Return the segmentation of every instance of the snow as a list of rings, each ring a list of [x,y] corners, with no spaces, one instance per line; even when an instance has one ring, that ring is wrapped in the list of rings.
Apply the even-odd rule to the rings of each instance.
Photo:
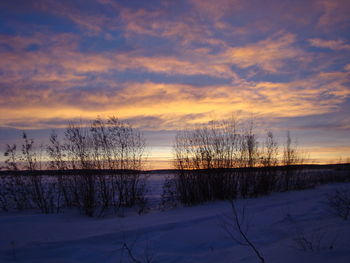
[[[104,218],[88,218],[71,211],[60,214],[43,215],[32,212],[14,213],[0,213],[0,262],[132,262],[122,244],[126,243],[132,250],[134,257],[144,263],[146,254],[153,256],[155,262],[260,262],[250,247],[240,245],[228,237],[221,225],[223,215],[232,215],[230,204],[224,200],[191,207],[182,207],[164,211],[153,209],[147,214],[139,215],[132,211],[127,211],[124,217],[112,216]],[[326,195],[332,193],[337,189],[350,189],[350,183],[324,185],[310,190],[277,193],[263,197],[235,201],[238,210],[245,206],[250,219],[250,225],[248,236],[265,258],[265,262],[303,263],[308,262],[350,262],[350,220],[346,221],[332,214],[326,204]],[[301,251],[293,240],[299,233],[303,233],[306,238],[320,240],[321,251]],[[161,178],[154,175],[152,181],[162,183]],[[149,194],[156,200],[156,189]],[[334,241],[333,249],[329,248]]]

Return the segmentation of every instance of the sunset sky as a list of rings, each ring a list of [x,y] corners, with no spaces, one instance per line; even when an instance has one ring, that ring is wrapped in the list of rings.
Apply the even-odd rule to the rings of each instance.
[[[350,0],[246,0],[175,0],[137,0],[60,1],[56,0],[1,0],[0,8],[0,150],[4,149],[6,143],[15,142],[22,130],[28,130],[28,135],[39,141],[45,139],[50,130],[64,128],[69,120],[89,120],[99,116],[105,117],[115,115],[144,131],[149,149],[149,157],[153,162],[151,168],[170,168],[171,146],[177,130],[214,119],[224,119],[236,114],[244,118],[252,116],[259,121],[261,131],[271,129],[276,133],[282,144],[287,129],[315,162],[331,162],[350,156]]]

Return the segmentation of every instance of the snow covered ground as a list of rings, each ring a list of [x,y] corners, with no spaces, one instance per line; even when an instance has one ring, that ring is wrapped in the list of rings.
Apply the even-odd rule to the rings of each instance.
[[[153,257],[153,262],[260,262],[250,247],[242,246],[230,239],[220,225],[224,214],[232,215],[229,203],[222,201],[191,207],[183,207],[165,211],[153,210],[147,214],[139,215],[131,211],[124,217],[113,216],[101,219],[89,218],[73,213],[43,215],[34,213],[0,213],[0,262],[133,262],[128,254],[126,249],[122,249],[123,243],[127,244],[136,260],[146,262],[146,255]],[[236,204],[238,210],[244,206],[249,214],[250,224],[248,236],[264,256],[266,262],[299,262],[339,262],[343,263],[350,262],[350,220],[345,221],[329,212],[326,202],[326,195],[332,193],[336,189],[350,189],[350,183],[324,185],[312,190],[276,193],[269,196],[252,199],[238,200]],[[320,243],[320,251],[302,251],[294,240],[299,234],[315,244]]]

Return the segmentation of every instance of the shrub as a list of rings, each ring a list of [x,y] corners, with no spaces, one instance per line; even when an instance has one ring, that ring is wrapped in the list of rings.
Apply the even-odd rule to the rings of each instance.
[[[327,197],[328,205],[332,212],[339,216],[346,221],[349,217],[350,213],[350,192],[346,190],[342,190],[338,189]]]

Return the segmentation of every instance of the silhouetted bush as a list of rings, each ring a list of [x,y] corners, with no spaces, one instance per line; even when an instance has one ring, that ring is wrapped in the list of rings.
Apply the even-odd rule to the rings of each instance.
[[[168,178],[163,186],[162,206],[167,207],[166,203],[174,205],[176,201],[189,205],[215,200],[231,200],[237,198],[255,197],[279,191],[299,190],[314,187],[322,183],[349,180],[349,176],[333,170],[325,171],[310,172],[307,168],[302,166],[305,158],[300,150],[292,140],[289,132],[287,132],[287,139],[283,151],[283,155],[279,163],[278,158],[278,145],[271,132],[267,133],[266,138],[261,144],[254,133],[254,124],[251,120],[247,126],[234,120],[230,121],[213,121],[195,128],[181,131],[177,134],[173,148],[174,156],[174,167],[178,170],[172,178]]]
[[[144,159],[145,142],[140,132],[126,123],[119,120],[114,116],[106,120],[97,119],[90,124],[78,123],[69,123],[62,142],[54,131],[50,136],[50,143],[46,148],[49,159],[48,168],[56,171],[49,176],[36,171],[42,166],[38,159],[38,154],[35,150],[34,140],[27,137],[26,133],[23,133],[22,151],[18,153],[16,145],[8,145],[4,154],[7,158],[5,162],[7,170],[14,172],[0,177],[0,203],[2,210],[35,208],[40,209],[43,213],[58,212],[65,208],[77,207],[85,214],[89,216],[102,215],[106,211],[111,209],[116,211],[121,207],[131,207],[137,205],[145,211],[147,200],[145,196],[147,176],[142,174],[142,170]]]
[[[327,200],[329,207],[333,213],[345,220],[349,219],[350,213],[350,192],[345,190],[341,190],[337,189],[333,194],[328,195]]]

